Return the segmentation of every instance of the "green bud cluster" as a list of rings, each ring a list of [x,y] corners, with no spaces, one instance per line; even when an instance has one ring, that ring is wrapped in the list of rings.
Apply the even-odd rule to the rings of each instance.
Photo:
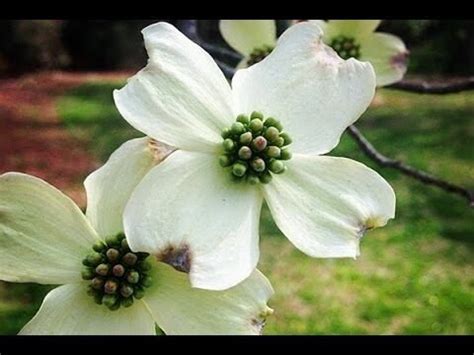
[[[273,46],[265,45],[264,46],[257,48],[255,48],[249,56],[248,60],[247,61],[247,65],[250,66],[259,62],[266,58],[271,52],[274,48]]]
[[[85,257],[82,262],[84,266],[82,272],[82,278],[89,281],[88,294],[93,297],[96,303],[100,305],[104,305],[111,310],[118,310],[121,306],[129,307],[134,303],[134,299],[141,299],[144,295],[145,289],[151,285],[151,278],[149,274],[151,266],[146,260],[149,254],[145,253],[136,253],[131,251],[124,235],[119,233],[119,235],[107,238],[104,242],[98,242],[92,246],[93,252]]]
[[[345,60],[352,58],[359,59],[361,54],[360,51],[360,45],[356,42],[354,38],[349,37],[342,35],[338,35],[340,36],[334,37],[331,41],[330,46],[337,52],[339,56]]]
[[[232,177],[239,181],[244,179],[251,184],[264,183],[269,183],[273,177],[271,173],[278,174],[285,172],[287,168],[283,161],[291,159],[291,153],[287,147],[292,141],[289,135],[283,131],[283,127],[279,121],[272,117],[264,118],[263,114],[256,112],[252,112],[250,116],[243,114],[239,115],[231,127],[225,129],[222,133],[224,154],[219,157],[219,163],[224,168],[229,168]]]

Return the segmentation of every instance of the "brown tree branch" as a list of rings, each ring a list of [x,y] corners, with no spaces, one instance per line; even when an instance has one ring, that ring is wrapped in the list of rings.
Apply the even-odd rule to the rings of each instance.
[[[431,83],[426,81],[404,80],[401,81],[386,87],[386,88],[404,91],[409,92],[427,94],[445,94],[458,93],[464,91],[470,90],[474,90],[474,77],[466,77],[468,78],[461,79],[447,83]]]
[[[467,199],[471,207],[474,207],[474,191],[451,183],[445,180],[436,177],[424,171],[415,168],[400,161],[388,157],[379,152],[364,136],[353,124],[347,128],[349,135],[354,139],[361,149],[366,155],[380,166],[396,169],[402,173],[426,184],[435,186],[447,192],[457,194]]]

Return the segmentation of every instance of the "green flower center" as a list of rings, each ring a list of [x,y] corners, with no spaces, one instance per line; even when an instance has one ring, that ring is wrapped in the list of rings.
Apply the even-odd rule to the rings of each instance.
[[[249,56],[248,60],[247,61],[247,65],[250,66],[257,63],[261,61],[269,55],[274,48],[273,46],[265,45],[264,46],[257,48],[255,48]]]
[[[100,305],[102,304],[111,310],[118,310],[121,306],[129,307],[134,303],[134,299],[139,299],[143,297],[145,292],[145,288],[151,286],[151,277],[147,274],[151,268],[150,264],[146,260],[149,254],[145,253],[135,253],[131,251],[123,233],[116,236],[107,238],[104,242],[98,242],[92,246],[93,252],[86,257],[83,261],[82,279],[90,281],[88,289],[88,294],[93,297],[96,303]]]
[[[220,165],[224,168],[229,169],[231,175],[236,181],[240,181],[244,180],[253,185],[259,182],[266,184],[270,182],[272,178],[272,173],[279,174],[286,172],[287,168],[283,161],[291,159],[292,154],[287,147],[292,141],[289,135],[283,131],[283,127],[279,121],[272,117],[264,118],[263,114],[254,111],[250,116],[243,114],[239,115],[230,128],[226,128],[222,133],[224,154],[220,156],[219,161]]]
[[[339,56],[345,60],[352,58],[359,59],[361,54],[360,51],[360,45],[356,42],[354,38],[349,37],[342,35],[338,35],[340,36],[334,37],[331,41],[330,46],[337,52]]]

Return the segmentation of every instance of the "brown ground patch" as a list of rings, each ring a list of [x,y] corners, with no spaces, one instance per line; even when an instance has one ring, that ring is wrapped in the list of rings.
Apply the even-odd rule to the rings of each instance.
[[[87,151],[83,144],[69,134],[58,117],[55,104],[55,99],[69,89],[88,81],[123,79],[131,74],[123,72],[90,73],[43,72],[41,73],[29,74],[16,79],[0,80],[0,172],[15,171],[26,173],[42,178],[63,191],[81,206],[85,207],[85,193],[82,185],[83,179],[99,165]]]

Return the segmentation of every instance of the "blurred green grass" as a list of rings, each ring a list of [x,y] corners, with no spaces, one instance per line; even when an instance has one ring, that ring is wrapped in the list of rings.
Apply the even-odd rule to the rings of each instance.
[[[261,228],[261,256],[260,268],[271,280],[276,292],[270,303],[276,312],[268,320],[265,334],[474,334],[474,212],[463,199],[417,182],[389,169],[381,169],[364,157],[352,140],[345,134],[339,146],[330,155],[350,157],[363,162],[379,171],[393,186],[397,195],[397,217],[384,228],[371,231],[362,239],[361,254],[358,260],[339,259],[333,260],[309,258],[294,248],[279,231],[273,222],[267,208],[263,210]],[[393,91],[386,89],[378,92],[375,103],[356,124],[383,153],[436,174],[459,184],[474,187],[474,92],[443,96],[426,96]],[[86,143],[93,155],[103,162],[125,140],[143,135],[132,129],[120,116],[113,105],[112,90],[121,86],[122,82],[89,83],[72,90],[58,101],[59,112],[71,133]],[[16,333],[38,307],[48,287],[42,286],[5,284],[0,284],[0,334]]]

